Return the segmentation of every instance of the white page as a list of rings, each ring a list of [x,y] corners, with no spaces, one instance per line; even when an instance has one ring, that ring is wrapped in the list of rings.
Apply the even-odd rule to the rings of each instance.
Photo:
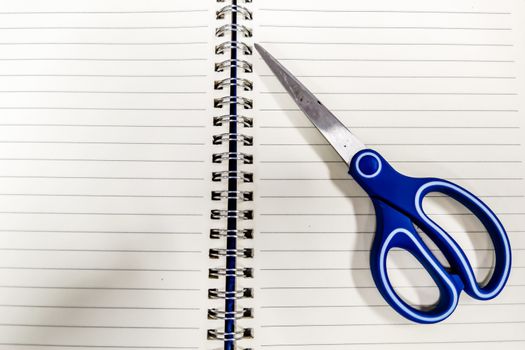
[[[73,348],[152,349],[206,348],[206,315],[209,261],[207,257],[210,201],[211,143],[211,113],[212,101],[214,8],[218,5],[211,0],[191,1],[85,0],[17,1],[2,1],[0,10],[0,204],[0,349],[69,349]]]
[[[434,325],[411,324],[393,311],[376,290],[369,271],[369,250],[375,226],[375,216],[370,200],[348,175],[344,163],[302,114],[259,57],[255,57],[256,229],[256,317],[255,344],[264,349],[438,349],[490,348],[500,343],[505,349],[521,349],[525,342],[525,288],[524,190],[523,73],[525,8],[520,1],[396,1],[353,2],[296,0],[288,2],[270,0],[255,3],[254,39],[285,64],[295,74],[367,145],[378,150],[401,172],[414,176],[434,176],[449,179],[475,192],[497,213],[508,231],[513,250],[513,268],[507,288],[493,301],[478,302],[463,294],[456,312],[444,322]],[[433,198],[425,207],[463,246],[480,280],[490,271],[492,256],[490,240],[466,209],[440,198]],[[393,252],[389,275],[405,297],[415,303],[432,303],[438,296],[432,281],[407,254]]]

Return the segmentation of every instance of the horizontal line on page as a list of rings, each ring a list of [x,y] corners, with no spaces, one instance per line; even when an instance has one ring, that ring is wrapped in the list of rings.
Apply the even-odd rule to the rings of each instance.
[[[350,177],[346,177],[344,178],[260,178],[259,181],[356,181]],[[494,177],[490,178],[486,177],[480,177],[476,178],[468,177],[447,177],[448,180],[464,180],[477,181],[475,180],[484,181],[486,180],[507,181],[523,180],[525,178],[502,178]],[[270,198],[272,197],[266,196],[261,196],[258,198]],[[349,196],[352,198],[356,198],[356,196]],[[443,195],[439,197],[447,197]]]
[[[197,311],[202,309],[199,307],[159,307],[125,306],[80,306],[76,305],[72,306],[68,305],[42,305],[8,304],[0,304],[0,307],[11,308],[45,308],[68,309],[86,309],[119,310],[159,310],[182,311]]]
[[[339,109],[332,108],[331,111],[336,112],[395,112],[459,112],[487,112],[510,113],[516,113],[520,111],[517,109],[368,109],[343,109],[339,108]],[[262,108],[258,110],[262,112],[287,111],[302,111],[297,108]]]
[[[42,233],[50,233],[83,234],[144,234],[151,235],[155,234],[164,235],[202,235],[204,232],[195,232],[173,231],[135,231],[97,230],[58,230],[20,229],[0,229],[0,233],[10,233],[14,232],[21,233],[33,233],[37,232]]]
[[[171,94],[192,95],[196,95],[205,94],[208,92],[192,91],[89,91],[57,90],[17,90],[19,91],[12,90],[10,91],[4,90],[0,92],[1,93],[48,93],[81,94]]]
[[[381,43],[375,42],[318,42],[304,41],[300,42],[292,41],[262,41],[261,44],[273,44],[296,45],[345,45],[368,46],[462,46],[485,47],[513,47],[513,44],[497,43],[430,43],[426,42],[414,43],[393,43],[385,42]],[[1,46],[4,43],[0,43]]]
[[[318,61],[323,62],[343,61],[354,62],[433,62],[431,63],[440,62],[445,62],[447,63],[454,62],[463,63],[461,62],[472,63],[515,63],[515,60],[504,60],[482,59],[399,59],[369,58],[297,58],[288,58],[284,57],[282,58],[278,58],[279,61],[310,61],[314,62]],[[255,58],[257,59],[262,61],[262,58]]]
[[[112,216],[169,216],[192,217],[202,217],[204,214],[190,213],[136,213],[114,212],[68,212],[34,211],[0,211],[0,214],[9,214],[32,215],[89,215]],[[452,213],[448,215],[453,215]]]
[[[426,327],[422,324],[405,322],[403,323],[373,323],[331,324],[265,324],[261,325],[262,328],[289,328],[312,327],[359,327],[366,326],[364,327],[373,326],[405,326]],[[437,323],[436,325],[444,326],[457,325],[479,325],[483,324],[487,325],[504,324],[521,324],[525,323],[525,321],[474,321],[472,322],[457,322]]]
[[[207,58],[59,58],[61,57],[53,58],[33,58],[21,57],[19,58],[0,58],[0,61],[103,61],[118,62],[122,61],[131,62],[147,62],[154,61],[152,62],[163,61],[207,61]]]
[[[12,196],[45,197],[67,197],[104,198],[168,198],[201,199],[206,197],[199,195],[137,195],[115,194],[68,194],[46,193],[0,193],[0,196]]]
[[[356,129],[520,129],[520,126],[463,126],[395,126],[347,126],[347,128]],[[270,125],[265,126],[259,126],[259,128],[276,129],[316,129],[316,126],[286,126]]]
[[[79,158],[0,158],[0,161],[75,161],[98,162],[156,162],[179,163],[204,163],[204,161],[198,160],[157,160],[141,159],[137,160],[129,159],[101,159]]]
[[[260,196],[257,198],[264,199],[318,199],[337,199],[341,198],[356,199],[367,199],[370,197],[366,195],[270,195],[268,196]],[[525,195],[477,195],[478,198],[525,198]],[[448,195],[436,194],[430,194],[425,196],[425,198],[448,198]]]
[[[348,213],[259,213],[260,216],[274,216],[272,217],[281,216],[375,216],[375,213],[353,213]],[[473,216],[476,214],[468,212],[470,213],[427,213],[428,216]],[[500,216],[507,215],[525,215],[525,213],[513,212],[496,212],[495,214]]]
[[[343,268],[258,268],[259,271],[281,272],[300,271],[369,271],[370,269],[369,267],[361,268],[352,268],[347,267]],[[413,271],[422,271],[427,269],[420,267],[389,267],[388,270]],[[473,267],[473,270],[491,270],[494,268],[491,266],[487,267]],[[525,268],[525,267],[515,266],[511,268],[521,269]],[[476,250],[473,251],[492,251],[492,249]],[[370,253],[370,250],[362,250],[362,252]],[[326,251],[332,253],[341,251]],[[352,250],[346,251],[351,252]],[[361,252],[361,250],[358,251]]]
[[[412,79],[412,78],[435,79],[433,78],[440,79],[516,79],[516,76],[486,76],[464,75],[451,75],[447,76],[443,75],[425,75],[427,76],[419,75],[294,75],[298,78],[395,78],[407,78]],[[259,74],[259,76],[264,77],[271,77],[277,79],[274,75],[270,74]]]
[[[488,146],[492,147],[497,146],[521,146],[521,143],[367,143],[367,146]],[[259,146],[318,146],[326,146],[333,147],[328,143],[304,143],[300,144],[296,143],[260,143]]]
[[[126,127],[135,128],[205,128],[205,125],[133,125],[127,124],[129,125],[123,124],[0,124],[1,127],[43,127],[41,126],[50,127],[117,127],[128,128]]]
[[[158,75],[134,75],[112,74],[0,74],[0,77],[86,77],[109,78],[186,78],[207,77],[207,75],[199,74],[192,74]]]
[[[0,327],[23,327],[46,328],[71,328],[94,329],[143,329],[166,330],[199,330],[201,327],[197,327],[171,326],[173,327],[165,326],[127,326],[105,325],[63,325],[55,324],[57,325],[47,324],[34,324],[12,323],[0,323]]]
[[[204,41],[202,42],[197,42],[0,42],[0,46],[8,46],[12,45],[16,46],[21,45],[74,45],[113,46],[146,46],[169,45],[201,45],[209,43]],[[496,45],[480,45],[483,46],[498,46]]]
[[[10,248],[0,247],[0,251],[34,251],[57,252],[84,252],[107,253],[171,253],[182,253],[199,254],[203,252],[202,250],[151,250],[117,249],[71,249],[66,248],[62,249],[58,248]],[[194,271],[199,271],[197,270],[191,270]],[[6,268],[11,268],[10,266]]]
[[[524,161],[518,160],[508,160],[510,161],[502,160],[444,160],[410,161],[400,161],[388,161],[391,163],[444,163],[487,163],[500,164],[498,163],[507,164],[520,164]],[[259,161],[259,163],[276,164],[293,164],[302,163],[306,164],[313,163],[341,163],[341,160],[317,160],[307,161],[309,160],[301,161],[288,161],[268,160],[266,161]]]
[[[68,26],[40,27],[36,26],[30,27],[0,27],[0,30],[47,30],[45,29],[54,30],[118,30],[135,29],[139,30],[144,29],[183,29],[206,28],[210,26],[206,25],[185,25],[183,26],[121,26],[106,26],[94,27]]]
[[[152,13],[150,14],[159,13],[176,13],[199,12],[208,12],[208,9],[186,9],[184,10],[154,10],[132,11],[22,11],[6,11],[0,12],[0,15],[6,15],[19,14],[23,15],[30,14],[143,14]]]
[[[260,344],[261,347],[303,347],[310,346],[319,348],[326,346],[351,346],[356,345],[360,346],[375,345],[412,345],[435,344],[474,344],[497,343],[510,343],[525,342],[525,339],[501,339],[497,340],[467,340],[433,341],[423,341],[401,342],[355,342],[333,343],[286,343],[264,344]]]
[[[360,252],[370,252],[370,249],[258,249],[257,251],[261,253],[337,253]],[[260,268],[260,270],[267,271],[278,271],[301,270],[349,270],[347,269],[354,270],[352,269],[361,270],[366,270],[369,268],[351,268],[344,266],[346,267],[322,268]],[[493,251],[493,248],[462,248],[462,250],[467,251]],[[397,248],[392,248],[393,251],[405,251],[404,249],[395,247]],[[441,249],[429,249],[431,251],[441,251]],[[490,266],[488,267],[477,267],[480,268],[493,268]],[[525,250],[525,249],[516,248],[515,250]],[[404,269],[414,269],[412,268],[401,268]],[[514,266],[512,267],[521,268],[518,266]]]
[[[375,234],[375,231],[262,231],[258,233],[261,234],[314,234],[312,235],[318,234],[322,235],[331,234]],[[467,230],[463,231],[449,232],[449,234],[469,234],[473,233],[486,234],[486,231]],[[525,233],[525,230],[507,230],[506,233]]]
[[[496,92],[312,92],[316,95],[434,95],[438,96],[443,95],[473,96],[515,96],[519,93],[508,92],[504,92],[500,93]],[[260,94],[275,94],[284,95],[289,94],[285,91],[261,91]]]
[[[384,304],[373,304],[371,305],[280,305],[276,306],[274,305],[266,306],[262,305],[261,308],[272,309],[284,309],[317,308],[390,308],[391,306]],[[488,307],[489,306],[514,306],[525,305],[525,303],[497,303],[491,302],[489,303],[465,303],[461,305],[461,307],[478,306]]]
[[[199,349],[199,347],[193,346],[153,346],[149,345],[145,346],[125,345],[98,345],[76,344],[59,344],[29,343],[0,343],[0,346],[18,346],[29,347],[27,346],[35,347],[68,348],[78,348],[101,349],[127,349],[148,350],[152,349],[175,350],[183,349],[184,350],[190,350]]]
[[[258,10],[262,11],[283,12],[323,12],[346,13],[399,13],[404,14],[408,13],[423,14],[459,14],[476,15],[480,14],[485,15],[510,15],[512,12],[501,12],[479,11],[451,11],[411,10],[361,10],[339,9],[304,9],[292,8],[288,9],[282,8],[259,8]]]
[[[385,29],[392,30],[390,29],[413,30],[461,30],[484,31],[509,31],[513,29],[509,27],[456,27],[434,26],[429,27],[421,26],[356,26],[334,25],[291,25],[269,24],[261,24],[260,27],[273,28],[290,28],[313,29]]]
[[[101,271],[124,272],[171,272],[194,273],[200,273],[202,270],[176,269],[158,269],[136,268],[83,268],[61,267],[8,267],[10,266],[5,267],[1,266],[0,270],[33,270],[37,271],[39,270],[62,271]]]
[[[83,287],[61,286],[44,286],[22,285],[0,285],[0,288],[13,289],[48,289],[71,290],[115,290],[138,291],[170,291],[193,292],[198,292],[202,290],[199,288],[144,288],[122,287]]]
[[[373,286],[302,286],[280,287],[267,287],[261,286],[260,289],[265,290],[311,290],[322,289],[320,290],[329,289],[378,289],[375,285]],[[261,306],[261,308],[316,308],[343,307],[345,306],[337,305],[284,305],[282,306]],[[396,286],[396,288],[413,288],[417,289],[424,288],[438,288],[434,285],[422,286],[413,286]],[[525,287],[525,285],[513,285],[507,284],[505,288],[520,287],[518,288]],[[503,304],[494,304],[490,303],[493,305],[505,305]]]
[[[317,199],[325,199],[348,198],[369,198],[369,195],[267,195],[265,196],[260,196],[257,198],[266,199],[302,199],[306,198]],[[525,198],[525,195],[477,195],[478,198]],[[430,194],[425,196],[425,198],[448,198],[448,196],[443,194]]]
[[[157,111],[170,111],[168,112],[177,111],[206,111],[206,109],[196,108],[137,108],[99,107],[65,107],[37,106],[33,107],[19,106],[0,106],[0,110],[83,110],[106,111],[146,111],[150,112]]]
[[[82,144],[105,145],[166,145],[189,146],[202,146],[206,145],[205,143],[183,142],[129,142],[107,141],[59,141],[41,140],[43,141],[35,140],[0,140],[0,144]]]
[[[183,177],[179,178],[175,177],[114,177],[92,176],[42,176],[20,175],[0,175],[0,178],[8,178],[47,179],[79,179],[102,180],[156,180],[179,181],[204,181],[204,178],[197,178]]]

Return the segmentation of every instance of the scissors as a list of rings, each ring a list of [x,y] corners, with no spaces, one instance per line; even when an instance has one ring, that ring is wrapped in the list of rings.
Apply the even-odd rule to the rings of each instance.
[[[480,300],[490,300],[502,291],[508,279],[511,266],[511,251],[509,241],[503,225],[487,205],[467,190],[451,182],[436,178],[415,178],[406,176],[398,172],[376,151],[366,148],[343,124],[337,117],[333,114],[295,77],[260,45],[255,44],[256,49],[298,106],[326,139],[349,167],[348,172],[370,197],[374,206],[376,217],[376,231],[370,253],[370,268],[373,279],[379,291],[391,307],[404,317],[418,323],[437,323],[449,317],[457,306],[460,293],[463,291],[471,297]],[[423,197],[432,192],[438,192],[454,199],[463,205],[479,219],[486,229],[492,241],[495,253],[495,262],[492,275],[483,286],[477,282],[472,267],[465,254],[456,241],[442,228],[427,216],[422,207]],[[435,304],[422,307],[414,307],[402,299],[395,291],[388,277],[386,262],[388,253],[393,248],[399,248],[410,252],[428,272],[439,289],[439,299]],[[439,248],[450,265],[450,269],[444,267],[425,244],[414,228],[415,223]]]

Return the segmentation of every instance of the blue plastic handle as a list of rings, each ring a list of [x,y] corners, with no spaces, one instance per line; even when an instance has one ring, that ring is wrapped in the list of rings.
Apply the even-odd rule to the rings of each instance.
[[[411,178],[399,173],[376,151],[368,149],[359,152],[352,158],[349,172],[373,200],[377,221],[376,234],[372,246],[370,259],[371,271],[376,285],[385,299],[395,310],[408,319],[420,323],[434,323],[444,320],[453,312],[459,299],[459,295],[462,290],[475,299],[486,300],[493,298],[500,293],[509,277],[511,262],[511,253],[509,241],[503,226],[493,212],[478,198],[463,188],[448,181],[434,178]],[[493,243],[496,259],[493,273],[487,283],[482,286],[477,282],[471,265],[463,251],[451,236],[425,214],[422,208],[423,197],[431,192],[440,192],[458,201],[474,214],[484,225]],[[396,294],[389,281],[386,266],[386,258],[390,249],[396,247],[401,248],[412,254],[430,274],[440,291],[440,298],[437,304],[421,309],[413,307],[404,301]],[[424,231],[442,252],[451,266],[448,270],[444,268],[426,246],[414,229],[414,224]]]

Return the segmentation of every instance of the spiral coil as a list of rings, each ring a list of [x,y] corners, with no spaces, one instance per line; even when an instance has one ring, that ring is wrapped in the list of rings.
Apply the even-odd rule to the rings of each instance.
[[[243,132],[253,127],[253,119],[249,116],[237,114],[237,108],[247,111],[253,108],[253,99],[237,95],[240,93],[253,91],[253,82],[245,77],[238,77],[237,74],[248,74],[253,72],[253,66],[246,58],[253,54],[252,46],[244,41],[253,35],[252,29],[240,22],[252,20],[253,14],[247,6],[252,0],[215,0],[223,5],[216,12],[216,20],[227,21],[216,28],[215,35],[218,39],[230,36],[229,40],[220,41],[214,48],[215,55],[227,55],[230,51],[232,55],[214,64],[215,73],[224,73],[229,71],[230,75],[214,81],[214,91],[231,93],[214,98],[213,105],[217,110],[230,109],[229,113],[220,114],[213,117],[213,126],[223,130],[212,136],[212,144],[218,147],[222,145],[220,152],[215,152],[212,157],[212,164],[228,167],[212,171],[212,181],[225,184],[227,188],[211,190],[211,199],[218,204],[223,202],[224,208],[210,210],[210,218],[227,227],[211,228],[209,238],[223,246],[209,249],[209,258],[223,262],[221,266],[209,268],[208,275],[210,279],[239,280],[232,285],[226,282],[226,289],[211,288],[207,291],[209,299],[225,300],[224,309],[216,306],[207,310],[208,320],[223,320],[225,326],[208,329],[207,336],[209,340],[223,341],[226,348],[239,348],[236,342],[248,338],[253,338],[253,330],[236,324],[239,319],[253,318],[253,309],[244,305],[236,305],[253,298],[253,290],[249,288],[241,288],[242,279],[253,277],[253,268],[245,266],[244,260],[253,258],[254,248],[237,247],[236,240],[251,240],[253,236],[253,229],[245,227],[247,222],[253,219],[253,210],[244,207],[253,201],[253,191],[237,188],[253,182],[253,173],[239,168],[243,165],[253,164],[253,156],[248,152],[238,149],[254,145],[253,137]]]

